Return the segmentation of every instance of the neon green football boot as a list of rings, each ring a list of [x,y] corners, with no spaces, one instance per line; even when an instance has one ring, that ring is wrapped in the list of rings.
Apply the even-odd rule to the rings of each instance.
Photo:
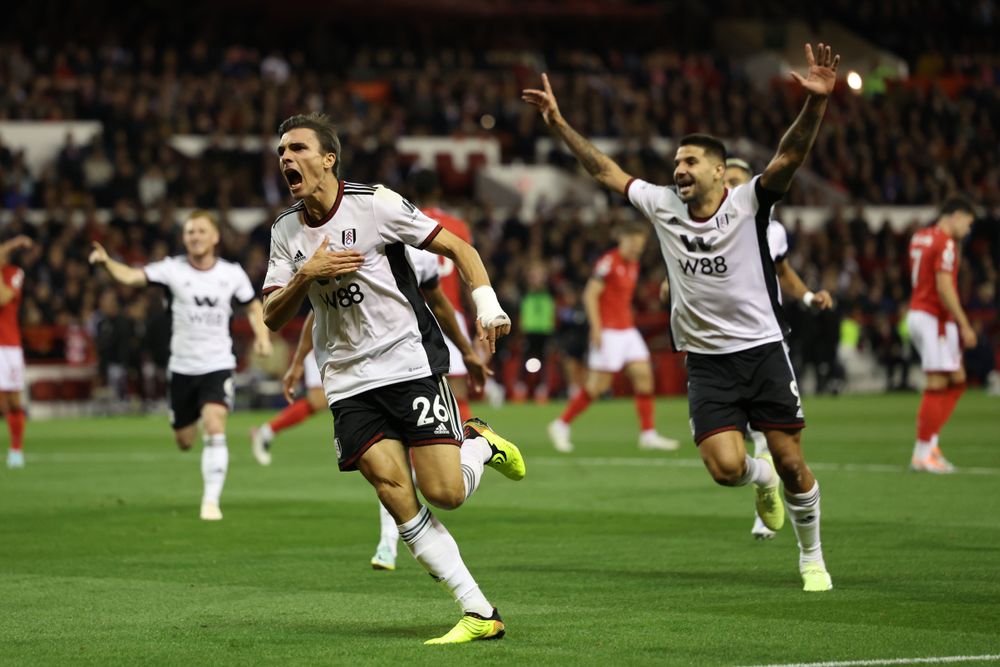
[[[520,481],[525,477],[526,471],[525,463],[518,447],[498,434],[483,420],[474,417],[464,421],[464,433],[466,440],[481,436],[485,439],[491,448],[492,454],[486,465],[495,469],[505,476],[515,481]]]
[[[826,568],[824,562],[809,562],[805,563],[800,563],[800,571],[803,581],[803,590],[807,592],[823,592],[831,590],[833,587],[831,577]]]
[[[779,492],[780,480],[775,469],[772,456],[768,451],[756,457],[766,461],[772,470],[774,482],[770,485],[764,486],[755,486],[756,494],[756,507],[757,513],[766,527],[774,532],[780,530],[784,523],[785,517],[785,511]]]
[[[465,643],[477,640],[490,640],[501,639],[505,634],[505,626],[496,608],[494,608],[491,616],[487,618],[471,612],[466,612],[457,624],[445,635],[425,641],[424,645],[436,645]]]

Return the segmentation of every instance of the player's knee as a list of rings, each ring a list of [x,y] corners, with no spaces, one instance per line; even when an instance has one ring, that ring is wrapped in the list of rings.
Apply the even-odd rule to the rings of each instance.
[[[717,484],[725,486],[738,486],[744,475],[745,461],[739,461],[735,459],[713,459],[706,462],[706,466],[713,479]]]
[[[189,434],[177,432],[175,435],[175,441],[178,447],[182,451],[186,451],[191,449],[194,443],[194,437]]]
[[[424,486],[421,486],[421,492],[427,501],[436,507],[448,510],[458,508],[465,500],[465,491],[463,486],[460,484],[437,483]]]

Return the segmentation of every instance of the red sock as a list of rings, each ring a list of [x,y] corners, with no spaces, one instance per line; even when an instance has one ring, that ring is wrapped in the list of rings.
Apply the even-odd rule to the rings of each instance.
[[[951,386],[942,393],[940,412],[938,423],[938,433],[949,420],[958,402],[966,388],[966,383],[956,384]]]
[[[14,450],[21,450],[23,445],[23,436],[25,425],[25,414],[23,409],[19,409],[9,411],[6,416],[9,431],[11,438],[10,448]]]
[[[581,389],[577,393],[569,402],[560,419],[565,423],[569,424],[574,419],[581,413],[586,410],[593,400],[585,389]]]
[[[636,408],[639,418],[641,431],[646,431],[654,429],[655,425],[654,418],[654,407],[652,394],[636,394],[635,399]]]
[[[299,399],[287,407],[272,420],[269,424],[272,430],[275,434],[285,429],[295,425],[303,421],[313,413],[313,409],[307,399]]]
[[[917,439],[924,442],[930,442],[931,438],[940,430],[941,418],[946,400],[945,395],[948,389],[934,390],[924,390],[917,417]]]
[[[460,418],[463,423],[467,420],[472,417],[472,413],[467,399],[455,397],[457,403],[459,408]]]

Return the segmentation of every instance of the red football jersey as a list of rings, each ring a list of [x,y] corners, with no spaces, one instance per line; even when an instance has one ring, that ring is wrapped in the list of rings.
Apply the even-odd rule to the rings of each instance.
[[[955,240],[936,225],[918,231],[912,237],[909,249],[912,291],[910,309],[929,313],[941,320],[949,321],[953,319],[941,301],[937,291],[936,276],[938,272],[947,272],[951,274],[953,283],[957,287],[959,260]]]
[[[628,329],[634,327],[634,320],[632,308],[632,302],[637,283],[640,263],[636,260],[628,261],[622,258],[617,248],[603,254],[595,266],[594,278],[603,281],[604,287],[599,298],[599,309],[602,329]]]
[[[22,294],[24,275],[23,270],[10,264],[3,266],[0,276],[4,283],[14,291],[14,295],[12,299],[0,308],[0,346],[21,346],[21,334],[19,326],[18,317]]]
[[[443,292],[456,311],[464,314],[464,310],[461,297],[462,285],[462,279],[452,260],[446,257],[438,255],[438,265],[440,285]],[[471,245],[472,241],[471,231],[466,222],[450,215],[441,209],[436,207],[421,209],[427,216],[440,223],[442,227]]]

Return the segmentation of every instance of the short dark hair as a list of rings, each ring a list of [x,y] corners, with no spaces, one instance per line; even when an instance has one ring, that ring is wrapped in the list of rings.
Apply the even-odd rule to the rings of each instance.
[[[336,159],[332,168],[333,175],[339,179],[341,162],[341,145],[335,127],[327,115],[315,112],[307,115],[301,114],[292,116],[284,120],[278,127],[278,137],[294,129],[305,128],[313,130],[319,140],[320,146],[324,153],[333,153]]]
[[[950,195],[941,204],[938,216],[943,217],[958,212],[964,212],[969,214],[975,218],[976,212],[975,207],[971,200],[961,195]]]
[[[439,189],[440,185],[439,179],[436,172],[430,169],[420,169],[412,177],[413,188],[417,199],[421,199],[431,196]]]
[[[696,133],[686,135],[680,139],[679,146],[697,146],[702,148],[706,154],[714,157],[724,164],[727,158],[727,153],[724,144],[718,139],[710,135]]]

